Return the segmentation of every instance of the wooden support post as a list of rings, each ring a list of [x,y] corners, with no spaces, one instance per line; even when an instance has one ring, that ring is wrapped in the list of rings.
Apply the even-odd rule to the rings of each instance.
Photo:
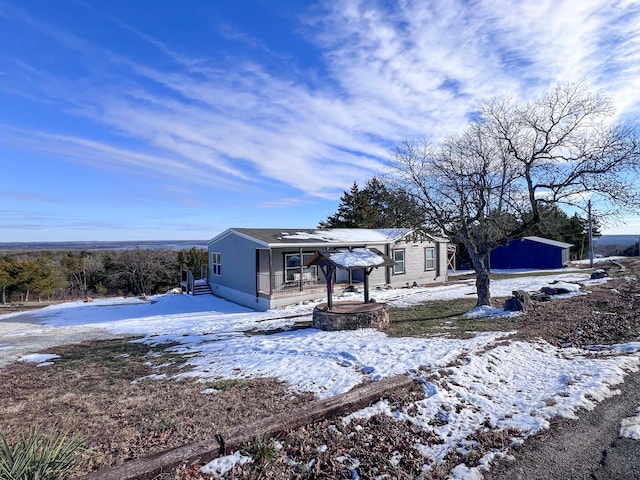
[[[369,303],[369,274],[371,273],[372,269],[373,268],[365,268],[364,271],[365,276],[364,277],[364,304]]]

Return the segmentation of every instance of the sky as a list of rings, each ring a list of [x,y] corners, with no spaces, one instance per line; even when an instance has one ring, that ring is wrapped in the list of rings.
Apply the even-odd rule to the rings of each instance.
[[[202,383],[202,395],[215,394],[215,380],[272,377],[284,381],[292,391],[311,392],[318,398],[329,398],[362,383],[407,373],[423,385],[424,395],[403,412],[395,411],[385,400],[342,419],[343,423],[381,413],[432,433],[443,442],[418,447],[428,469],[454,450],[473,446],[478,426],[488,423],[495,429],[520,429],[518,444],[533,434],[549,428],[552,417],[575,418],[580,409],[592,410],[601,400],[619,394],[619,384],[640,366],[640,342],[587,348],[558,348],[542,341],[525,342],[512,339],[504,332],[486,332],[467,339],[447,338],[445,334],[428,338],[392,337],[373,329],[327,332],[305,327],[301,322],[310,322],[313,308],[324,298],[306,305],[298,304],[259,313],[216,297],[166,294],[143,300],[134,297],[68,302],[25,313],[0,315],[0,366],[16,360],[34,362],[42,369],[59,360],[57,355],[41,353],[44,341],[77,342],[79,332],[97,337],[96,329],[103,329],[116,336],[142,336],[141,342],[151,345],[167,344],[169,351],[187,355],[188,360],[173,378],[162,370],[169,366],[159,352],[149,351],[153,374],[133,380],[137,383],[166,379],[198,378]],[[561,296],[585,295],[584,290],[608,280],[589,280],[589,272],[565,270],[544,276],[514,276],[491,282],[491,292],[494,297],[509,296],[513,290],[537,291],[544,286],[560,284],[572,293]],[[475,291],[473,280],[432,287],[375,291],[375,298],[398,308],[428,301],[464,298]],[[624,419],[619,426],[621,436],[640,439],[640,415]],[[480,471],[460,464],[454,468],[449,479],[478,480]],[[483,307],[482,315],[475,309],[466,315],[478,316],[516,314],[499,309]],[[493,452],[482,457],[481,466],[505,452]],[[346,299],[362,301],[362,294],[348,293]],[[220,463],[232,465],[241,458],[226,458]],[[551,301],[566,301],[558,296]]]
[[[326,3],[297,0],[141,0],[137,1],[43,0],[0,0],[0,242],[39,241],[210,239],[228,227],[311,228],[335,212],[341,195],[356,181],[360,185],[380,172],[394,145],[404,139],[427,135],[435,139],[462,130],[481,101],[502,94],[529,101],[560,82],[582,80],[614,101],[619,119],[635,120],[640,114],[640,2],[629,0],[480,0],[420,1],[346,0]],[[606,226],[603,233],[640,234],[640,216],[628,215],[625,224]]]

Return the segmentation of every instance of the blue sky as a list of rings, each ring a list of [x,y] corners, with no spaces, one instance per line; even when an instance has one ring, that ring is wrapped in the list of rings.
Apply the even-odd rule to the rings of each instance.
[[[480,101],[503,93],[523,100],[533,98],[560,81],[584,80],[613,99],[620,118],[640,119],[640,2],[624,0],[423,1],[357,0],[309,2],[293,0],[0,0],[0,241],[207,239],[229,227],[313,227],[335,211],[342,192],[376,174],[396,141],[426,134],[436,138],[461,129]],[[627,217],[627,224],[605,228],[605,233],[640,234],[640,218]]]

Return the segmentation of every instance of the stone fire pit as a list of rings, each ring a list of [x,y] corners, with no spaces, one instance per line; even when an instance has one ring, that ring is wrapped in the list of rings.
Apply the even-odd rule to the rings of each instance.
[[[389,325],[389,317],[387,305],[382,303],[339,302],[332,305],[330,311],[327,307],[327,304],[321,304],[314,309],[313,314],[313,327],[326,331],[347,330],[352,330],[364,328],[373,328],[382,329]]]

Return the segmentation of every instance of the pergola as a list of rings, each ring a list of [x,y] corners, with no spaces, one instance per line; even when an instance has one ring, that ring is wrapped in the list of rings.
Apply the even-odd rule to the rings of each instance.
[[[369,275],[373,269],[383,266],[394,266],[394,261],[375,248],[354,248],[349,250],[342,249],[332,250],[321,250],[316,252],[305,264],[305,266],[317,265],[321,270],[326,278],[327,286],[327,307],[330,311],[332,307],[332,282],[334,274],[337,269],[344,269],[349,270],[360,269],[364,271],[364,303],[369,303]]]

